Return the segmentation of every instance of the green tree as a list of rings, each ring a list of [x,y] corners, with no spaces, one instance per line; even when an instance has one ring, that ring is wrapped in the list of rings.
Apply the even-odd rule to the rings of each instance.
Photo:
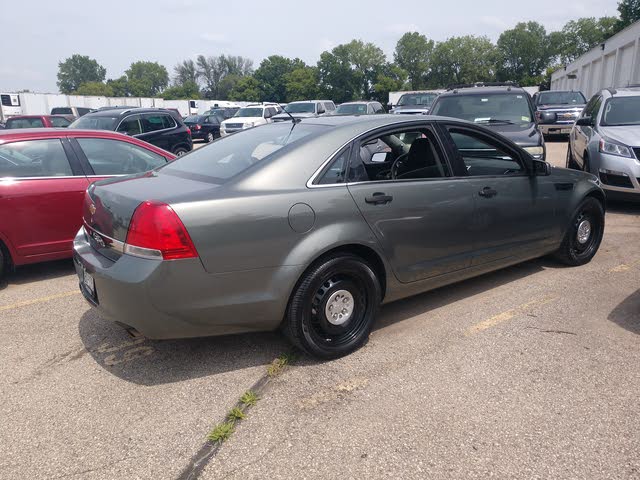
[[[569,21],[565,24],[561,32],[554,32],[549,35],[550,47],[555,56],[563,63],[570,63],[583,54],[604,41],[615,33],[617,19],[613,17],[602,17],[598,19],[592,17]]]
[[[431,58],[434,47],[434,42],[418,32],[407,32],[397,42],[394,55],[394,62],[401,68],[406,71],[410,82],[410,87],[415,90],[422,88],[426,77],[429,71]]]
[[[230,75],[241,77],[251,74],[253,61],[247,58],[239,56],[224,56],[226,55],[204,57],[204,55],[199,55],[196,60],[198,74],[202,78],[204,85],[204,94],[206,98],[215,99],[221,99],[220,85],[225,76]]]
[[[378,47],[372,43],[365,43],[360,40],[353,40],[344,46],[347,50],[347,55],[359,81],[360,79],[361,85],[359,96],[364,99],[370,98],[372,87],[375,81],[380,68],[387,63],[384,52]]]
[[[524,84],[538,81],[548,65],[553,55],[545,28],[537,22],[530,21],[518,23],[513,29],[504,31],[498,39],[497,46],[499,55],[498,76],[500,80],[516,81]]]
[[[217,99],[222,100],[229,100],[229,96],[231,92],[238,83],[243,77],[239,75],[231,74],[226,74],[219,83],[218,90],[218,95]]]
[[[435,88],[445,87],[452,84],[460,84],[495,80],[495,67],[496,51],[495,47],[487,37],[481,36],[464,36],[460,37],[452,37],[436,45],[433,52],[430,72],[428,85]]]
[[[194,61],[190,59],[181,62],[177,64],[174,68],[174,85],[178,86],[182,86],[188,84],[197,84],[199,75],[197,67]]]
[[[139,61],[131,64],[130,68],[125,72],[127,79],[129,92],[132,96],[141,97],[152,97],[157,95],[168,86],[169,78],[168,73],[165,67],[155,62]]]
[[[181,85],[175,85],[171,87],[167,88],[162,92],[161,97],[166,100],[189,99],[198,99],[200,96],[199,86],[194,82],[186,82]]]
[[[640,20],[640,0],[623,0],[618,3],[618,10],[620,17],[616,25],[616,31],[620,31],[633,23]]]
[[[106,84],[112,89],[114,97],[121,97],[130,96],[127,77],[124,75],[117,79],[111,79],[107,80]]]
[[[287,98],[286,76],[295,70],[306,67],[304,62],[298,58],[292,59],[278,55],[273,55],[264,59],[254,73],[254,77],[260,84],[262,94],[262,98],[266,101],[285,102]]]
[[[285,84],[285,102],[313,99],[319,96],[319,91],[318,87],[319,79],[319,74],[317,68],[305,66],[296,69],[289,73],[285,74],[284,78]]]
[[[102,82],[86,82],[81,84],[75,92],[72,93],[75,95],[102,96],[109,97],[114,97],[114,92],[113,88],[109,85]]]
[[[58,79],[57,84],[61,93],[68,94],[78,89],[81,84],[89,82],[104,82],[106,75],[106,69],[97,63],[97,61],[87,56],[75,54],[58,64],[59,68],[57,76]]]
[[[346,52],[342,49],[336,47],[330,52],[326,51],[321,54],[317,66],[319,77],[319,85],[322,95],[332,99],[339,104],[354,99],[359,89],[360,82],[356,77],[352,68]]]
[[[221,56],[226,66],[226,70],[225,74],[231,75],[246,76],[253,74],[253,61],[248,58],[240,56],[227,56],[223,55]]]
[[[373,98],[386,105],[389,100],[389,91],[401,91],[408,87],[407,83],[408,73],[397,65],[391,64],[386,64],[378,74],[376,81],[373,87]]]
[[[243,76],[237,83],[231,91],[229,95],[229,100],[240,101],[256,102],[260,101],[260,83],[252,76]]]

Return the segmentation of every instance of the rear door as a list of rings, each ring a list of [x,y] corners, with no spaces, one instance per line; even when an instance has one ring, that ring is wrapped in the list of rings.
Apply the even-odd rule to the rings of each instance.
[[[176,122],[170,115],[158,113],[146,113],[140,115],[141,119],[142,133],[136,137],[153,144],[161,148],[169,151],[173,150],[173,146],[178,143],[178,139],[174,138]]]
[[[41,138],[0,144],[0,216],[3,220],[0,224],[3,236],[8,239],[17,255],[16,264],[48,259],[47,255],[71,253],[73,237],[81,225],[82,201],[84,193],[89,183],[66,139],[50,138]]]
[[[549,176],[530,176],[520,151],[503,142],[496,137],[472,126],[457,124],[444,124],[443,129],[453,150],[454,161],[459,163],[458,170],[466,173],[466,182],[471,185],[475,207],[471,228],[475,244],[474,265],[509,259],[513,257],[527,256],[538,250],[547,248],[559,238],[555,218],[555,187]]]
[[[470,183],[467,179],[458,180],[454,178],[443,148],[432,125],[426,123],[397,128],[364,137],[354,145],[348,175],[348,188],[362,214],[377,238],[399,280],[406,283],[428,278],[463,269],[470,265],[473,248],[471,237],[474,206]]]

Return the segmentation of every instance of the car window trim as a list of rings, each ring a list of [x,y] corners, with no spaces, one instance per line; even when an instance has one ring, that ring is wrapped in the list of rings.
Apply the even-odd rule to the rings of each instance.
[[[493,135],[478,129],[473,126],[455,122],[443,121],[440,124],[443,137],[449,145],[452,157],[457,164],[457,175],[450,178],[504,178],[530,176],[529,171],[527,167],[522,160],[520,156],[520,152]],[[448,125],[463,130],[467,130],[478,134],[482,137],[488,138],[502,146],[509,153],[515,157],[517,162],[522,168],[522,173],[503,175],[469,175],[463,160],[462,156],[448,130]],[[459,175],[463,170],[467,175]]]
[[[352,153],[353,143],[352,141],[341,149],[339,151],[334,157],[332,161],[327,163],[324,167],[321,172],[318,176],[316,181],[319,182],[323,177],[329,170],[333,164],[343,153],[347,153],[347,157],[342,169],[343,171],[343,175],[346,176],[348,169]],[[335,182],[337,183],[325,184],[315,183],[314,186],[331,186],[344,185],[348,182]]]

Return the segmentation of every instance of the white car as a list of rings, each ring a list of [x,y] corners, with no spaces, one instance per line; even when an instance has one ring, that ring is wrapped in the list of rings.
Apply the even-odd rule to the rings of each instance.
[[[274,105],[253,104],[239,109],[233,117],[222,122],[220,129],[221,136],[225,136],[235,132],[272,122],[272,117],[278,113],[278,109]]]

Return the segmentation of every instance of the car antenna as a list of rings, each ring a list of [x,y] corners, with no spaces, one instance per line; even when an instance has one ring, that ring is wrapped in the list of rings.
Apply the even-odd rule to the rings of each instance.
[[[302,119],[297,119],[291,115],[288,111],[286,111],[285,107],[283,107],[278,102],[278,107],[279,105],[281,109],[282,108],[283,112],[288,114],[294,124],[294,125],[300,122],[301,120]]]

